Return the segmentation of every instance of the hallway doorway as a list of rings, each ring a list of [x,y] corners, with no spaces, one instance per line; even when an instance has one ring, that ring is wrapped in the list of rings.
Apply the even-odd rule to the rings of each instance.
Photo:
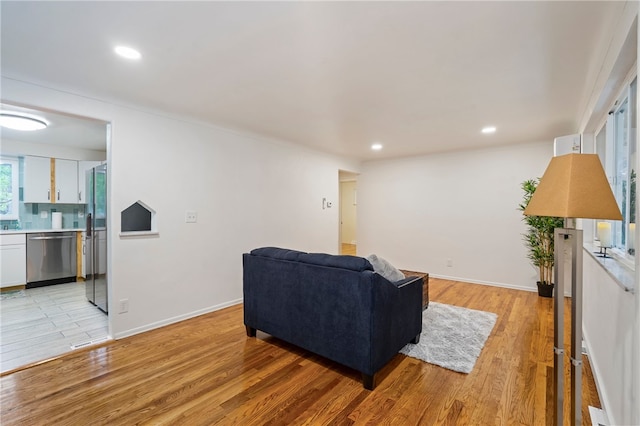
[[[340,170],[339,173],[340,195],[340,227],[339,231],[340,241],[340,254],[351,255],[356,255],[357,251],[357,174]]]

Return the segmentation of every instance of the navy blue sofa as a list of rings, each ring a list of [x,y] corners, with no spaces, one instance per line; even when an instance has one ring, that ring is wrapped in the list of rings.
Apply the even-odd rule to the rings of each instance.
[[[266,246],[243,254],[244,321],[248,337],[255,337],[256,329],[361,372],[364,388],[372,390],[376,386],[375,374],[409,342],[417,343],[422,329],[422,277],[411,277],[396,283],[391,282],[374,272],[370,262],[362,257],[309,253]]]

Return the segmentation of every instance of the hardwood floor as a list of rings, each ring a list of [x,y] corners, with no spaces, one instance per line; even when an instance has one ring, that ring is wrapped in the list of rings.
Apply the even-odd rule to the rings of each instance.
[[[32,424],[98,425],[165,424],[205,425],[220,424],[265,425],[370,424],[426,425],[448,424],[463,425],[550,425],[552,418],[552,342],[553,336],[552,299],[541,299],[534,293],[469,284],[430,278],[431,300],[498,313],[498,320],[472,372],[468,375],[454,372],[398,354],[380,373],[375,391],[363,390],[359,373],[258,332],[257,338],[247,338],[243,324],[242,305],[238,305],[159,329],[67,355],[53,361],[1,377],[1,419],[3,425]],[[588,362],[584,363],[583,424],[590,424],[587,405],[600,406]],[[566,345],[570,344],[567,326]],[[567,414],[569,397],[565,395]],[[566,373],[569,384],[567,354]]]

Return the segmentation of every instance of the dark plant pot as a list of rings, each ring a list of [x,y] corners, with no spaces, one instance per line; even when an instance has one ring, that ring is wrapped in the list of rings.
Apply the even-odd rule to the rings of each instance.
[[[542,284],[542,283],[538,281],[537,283],[538,289],[538,295],[541,297],[553,298],[553,294],[554,284]]]

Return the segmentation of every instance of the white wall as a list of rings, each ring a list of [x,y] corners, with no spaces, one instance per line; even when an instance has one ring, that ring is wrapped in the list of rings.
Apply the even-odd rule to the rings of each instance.
[[[104,161],[106,158],[106,146],[104,151],[90,150],[72,147],[33,143],[3,139],[0,148],[1,154],[16,155],[29,155],[65,159],[89,161]]]
[[[552,141],[471,151],[446,153],[407,159],[368,162],[364,163],[358,181],[358,253],[365,256],[373,252],[385,258],[401,268],[427,272],[435,276],[480,283],[532,290],[536,288],[537,272],[528,262],[521,235],[526,231],[521,212],[516,209],[522,198],[520,185],[524,180],[541,176],[553,154]],[[446,266],[449,258],[453,266]]]
[[[583,323],[584,337],[589,353],[589,360],[597,379],[602,403],[612,424],[637,424],[632,420],[634,407],[639,403],[632,390],[634,365],[633,356],[634,335],[633,326],[635,316],[634,295],[616,284],[598,262],[585,252],[583,256],[584,267],[583,272]]]
[[[632,388],[631,397],[633,402],[632,407],[631,420],[633,423],[640,424],[640,251],[636,246],[635,273],[635,281],[636,285],[635,294],[635,305],[633,325],[631,327],[634,339],[632,354],[632,363],[633,367],[631,371],[632,377]],[[640,123],[640,97],[636,97],[636,123]],[[640,58],[640,31],[637,31],[637,49],[636,58]],[[640,243],[640,228],[636,226],[636,232],[635,241]],[[636,156],[636,170],[640,171],[640,156]],[[640,218],[640,206],[636,201],[636,218]],[[638,136],[638,132],[636,128],[636,139]],[[636,20],[638,15],[636,14]]]
[[[109,255],[110,259],[110,333],[118,338],[239,302],[242,297],[242,253],[262,245],[276,245],[311,251],[338,253],[338,169],[358,170],[358,163],[322,154],[282,142],[276,142],[231,132],[212,126],[183,121],[2,78],[3,100],[75,114],[80,114],[112,123],[112,137],[108,151],[110,207]],[[123,238],[119,236],[120,212],[139,199],[156,211],[159,237]],[[198,211],[197,224],[185,224],[185,210]],[[117,314],[117,301],[129,298],[129,313]],[[334,208],[322,210],[323,196],[334,203]]]
[[[636,246],[635,277],[636,288],[635,293],[635,304],[634,319],[632,327],[634,337],[633,354],[633,368],[631,372],[633,385],[631,396],[634,403],[632,407],[631,419],[633,423],[640,424],[640,330],[640,251]],[[636,123],[640,123],[640,97],[636,97]],[[640,58],[640,30],[637,33],[637,58]],[[636,232],[635,241],[640,243],[640,227],[636,227]],[[636,170],[640,171],[640,156],[636,156]],[[636,218],[640,218],[640,206],[636,201]],[[636,128],[636,137],[638,137],[638,132]]]
[[[636,256],[635,278],[636,286],[635,295],[625,292],[604,269],[585,253],[584,257],[583,284],[584,291],[583,312],[583,331],[586,344],[590,354],[589,361],[594,371],[602,404],[610,424],[623,425],[640,424],[640,291],[638,287],[640,279],[640,256]],[[596,130],[594,126],[603,121],[607,110],[612,106],[606,103],[611,102],[621,88],[611,83],[621,71],[616,69],[616,63],[625,53],[625,41],[635,25],[637,32],[638,2],[626,2],[624,10],[611,34],[603,45],[606,49],[600,52],[599,73],[593,88],[587,88],[591,95],[586,105],[580,128],[580,133],[592,133]],[[585,221],[585,243],[591,234],[590,226],[592,221]],[[592,143],[585,152],[594,152]],[[640,235],[640,229],[636,229],[636,242]],[[640,169],[640,160],[636,158],[637,170]],[[618,78],[627,73],[626,68]],[[637,61],[638,53],[637,49],[635,53]],[[602,106],[600,111],[598,105]]]

